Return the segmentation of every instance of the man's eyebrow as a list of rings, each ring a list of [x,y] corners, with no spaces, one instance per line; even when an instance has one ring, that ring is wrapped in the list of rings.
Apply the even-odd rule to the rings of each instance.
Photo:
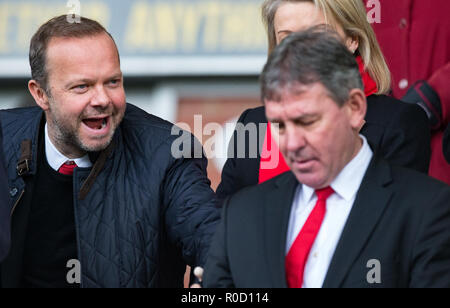
[[[123,78],[123,74],[122,73],[119,73],[115,74],[108,78],[110,80],[116,79]]]
[[[291,119],[292,123],[293,122],[299,123],[298,122],[302,123],[316,120],[317,119],[321,117],[317,114],[305,114],[296,118]]]
[[[289,120],[295,122],[308,120],[318,118],[319,116],[318,114],[312,113],[310,114],[304,114],[300,116]],[[273,123],[279,123],[283,122],[283,121],[279,119],[275,119],[267,118],[268,122]]]

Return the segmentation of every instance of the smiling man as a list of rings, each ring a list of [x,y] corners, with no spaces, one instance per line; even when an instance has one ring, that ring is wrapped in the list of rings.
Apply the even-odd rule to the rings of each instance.
[[[89,37],[81,38],[74,37],[70,38],[60,37],[52,38],[48,44],[46,58],[51,60],[46,63],[46,69],[49,73],[49,80],[42,81],[40,76],[35,76],[29,83],[29,88],[38,105],[45,111],[48,124],[49,137],[62,154],[81,157],[85,152],[97,152],[106,148],[110,143],[116,130],[123,118],[126,106],[119,56],[113,40],[107,33],[99,33]],[[45,91],[42,91],[41,84],[43,84]]]
[[[450,187],[417,172],[389,164],[374,152],[366,138],[359,133],[367,110],[367,104],[357,62],[338,36],[315,28],[287,36],[270,56],[261,77],[262,97],[265,104],[267,118],[273,127],[280,150],[291,170],[263,184],[245,189],[226,200],[221,220],[204,272],[204,287],[268,288],[373,287],[450,287]]]
[[[31,80],[27,86],[39,107],[0,111],[5,141],[5,150],[11,196],[8,215],[12,218],[11,249],[7,258],[1,265],[1,282],[4,287],[182,287],[186,264],[193,266],[204,263],[214,227],[219,217],[216,207],[214,194],[206,175],[206,159],[175,158],[171,154],[172,142],[178,137],[171,134],[173,125],[126,103],[119,54],[113,38],[101,25],[91,19],[81,18],[79,23],[70,23],[64,15],[46,22],[32,38],[30,49]],[[72,277],[72,264],[80,264],[81,271],[77,277]]]

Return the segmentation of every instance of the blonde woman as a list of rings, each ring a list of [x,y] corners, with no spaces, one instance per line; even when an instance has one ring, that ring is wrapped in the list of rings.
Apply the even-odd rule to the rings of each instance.
[[[266,0],[262,7],[262,16],[267,30],[269,54],[289,34],[307,29],[314,26],[323,25],[337,32],[348,49],[354,56],[359,65],[368,103],[368,110],[365,119],[366,123],[359,132],[366,137],[373,150],[393,164],[417,170],[424,173],[428,172],[430,157],[430,129],[425,112],[419,106],[403,103],[388,96],[391,82],[390,73],[372,28],[367,19],[366,10],[361,0]],[[249,140],[244,131],[236,130],[232,140],[234,151],[233,156],[227,160],[222,175],[222,181],[217,190],[218,197],[223,199],[245,187],[261,183],[289,170],[275,143],[272,139],[270,126],[268,124],[264,140]],[[264,106],[254,109],[246,110],[238,121],[244,125],[267,123]],[[250,146],[257,143],[260,147],[257,157],[237,158],[243,146],[248,155]],[[279,162],[275,164],[266,162]]]

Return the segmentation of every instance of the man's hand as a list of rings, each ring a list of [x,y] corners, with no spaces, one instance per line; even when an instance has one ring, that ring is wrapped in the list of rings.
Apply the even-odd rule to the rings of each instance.
[[[195,277],[197,278],[198,282],[197,282],[192,285],[191,284],[191,288],[202,288],[202,286],[201,284],[203,279],[203,275],[204,271],[202,267],[196,267],[193,272]]]

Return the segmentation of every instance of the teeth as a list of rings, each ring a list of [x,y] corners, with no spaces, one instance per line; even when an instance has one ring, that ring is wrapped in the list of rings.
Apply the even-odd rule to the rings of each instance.
[[[102,125],[102,129],[106,127],[107,123],[106,119],[103,119]]]

